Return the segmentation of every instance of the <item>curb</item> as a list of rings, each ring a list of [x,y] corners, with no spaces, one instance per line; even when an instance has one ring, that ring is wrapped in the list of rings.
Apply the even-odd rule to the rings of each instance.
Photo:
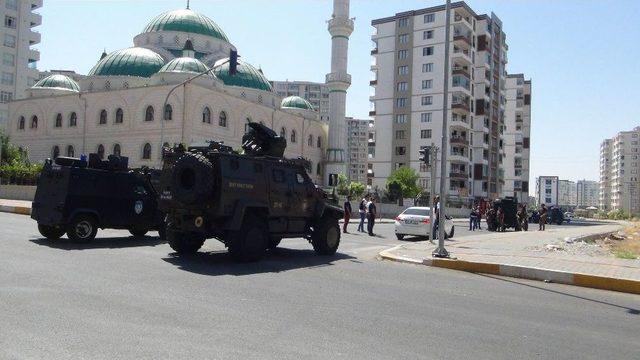
[[[634,294],[640,294],[640,281],[607,277],[578,273],[574,273],[538,268],[533,268],[521,266],[492,263],[473,262],[453,259],[423,259],[421,260],[404,256],[391,254],[392,251],[402,248],[402,244],[401,245],[385,250],[378,254],[384,260],[443,268],[454,270],[476,273],[481,273],[549,282],[592,288],[615,291]]]
[[[0,205],[0,212],[12,213],[17,214],[26,215],[30,215],[31,213],[31,209],[30,207],[16,206],[12,206]]]

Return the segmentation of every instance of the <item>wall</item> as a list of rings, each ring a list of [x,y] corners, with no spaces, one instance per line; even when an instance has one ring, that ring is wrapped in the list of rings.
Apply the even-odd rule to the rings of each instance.
[[[35,194],[36,186],[15,185],[10,185],[2,184],[0,187],[0,199],[18,200],[22,200],[33,201]]]

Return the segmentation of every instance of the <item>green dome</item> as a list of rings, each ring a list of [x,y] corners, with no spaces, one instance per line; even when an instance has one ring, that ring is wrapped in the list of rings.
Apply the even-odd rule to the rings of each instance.
[[[226,84],[224,85],[252,88],[267,91],[273,91],[272,87],[267,78],[258,70],[251,65],[240,60],[238,60],[236,75],[231,75],[229,71],[229,58],[218,60],[214,66],[214,74]]]
[[[132,47],[115,51],[102,58],[91,70],[88,75],[91,76],[105,75],[118,76],[130,76],[149,77],[160,70],[164,63],[163,58],[158,54],[146,48]]]
[[[290,96],[285,98],[284,98],[281,103],[281,107],[284,108],[296,108],[308,110],[315,110],[311,104],[311,103],[304,99],[304,98],[297,96]]]
[[[180,57],[172,60],[163,66],[158,72],[180,72],[201,73],[207,71],[209,68],[203,63],[201,61],[194,58],[186,57]]]
[[[230,42],[226,35],[218,25],[209,18],[203,15],[197,13],[189,9],[180,9],[163,13],[155,17],[145,28],[143,33],[163,31],[174,31],[200,34],[217,38],[226,42]]]
[[[54,74],[46,77],[38,81],[33,87],[36,88],[55,88],[69,90],[79,92],[80,90],[78,83],[69,77],[64,75],[58,74]]]

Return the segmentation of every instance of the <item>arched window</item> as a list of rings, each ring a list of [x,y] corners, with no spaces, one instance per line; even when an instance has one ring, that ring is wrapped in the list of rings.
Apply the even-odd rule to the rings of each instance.
[[[142,159],[151,159],[151,145],[148,143],[146,143],[143,148],[142,157]]]
[[[77,125],[77,114],[74,112],[73,111],[70,115],[69,120],[69,127],[76,127]]]
[[[295,130],[291,130],[291,134],[290,137],[291,143],[296,143],[296,132]]]
[[[318,136],[317,139],[317,147],[320,148],[322,147],[322,140],[321,136]]]
[[[310,134],[308,137],[308,146],[311,147],[313,146],[313,136]]]
[[[56,115],[55,122],[55,127],[58,128],[62,127],[62,115],[63,114],[59,113]]]
[[[24,130],[25,128],[25,120],[24,116],[22,116],[19,118],[18,125],[18,129],[20,130]]]
[[[52,158],[55,160],[60,154],[60,149],[57,145],[52,148]]]
[[[116,124],[123,123],[123,110],[120,108],[119,108],[116,110],[115,121]]]
[[[67,148],[67,156],[70,157],[74,157],[75,155],[75,153],[73,145],[68,145]]]
[[[104,159],[105,151],[105,149],[103,145],[101,144],[99,144],[97,148],[97,154],[100,160]]]
[[[103,108],[100,112],[99,119],[99,124],[102,125],[107,124],[107,111],[104,109]]]
[[[115,144],[113,147],[112,155],[113,154],[115,156],[121,156],[121,146],[119,144]]]
[[[202,122],[205,123],[210,124],[211,122],[211,110],[208,108],[210,107],[205,107],[202,112]]]
[[[282,127],[280,131],[280,137],[285,138],[286,138],[286,128],[284,127]]]
[[[150,122],[154,120],[154,110],[153,106],[148,106],[145,111],[145,120],[146,122]]]
[[[221,111],[219,115],[219,126],[224,127],[228,126],[227,125],[227,115],[225,111]]]
[[[316,173],[317,175],[321,175],[321,165],[319,162],[316,167]]]
[[[170,104],[166,104],[166,105],[164,109],[164,120],[172,120],[172,107]]]
[[[32,115],[30,127],[33,129],[37,129],[38,125],[38,117],[34,115],[33,117]]]

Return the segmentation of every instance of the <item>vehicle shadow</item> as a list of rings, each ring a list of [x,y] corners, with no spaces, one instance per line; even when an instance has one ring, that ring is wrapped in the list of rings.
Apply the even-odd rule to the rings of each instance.
[[[250,263],[238,263],[234,261],[229,253],[226,250],[205,252],[201,251],[195,254],[187,255],[180,255],[173,253],[162,259],[182,270],[203,275],[215,276],[224,275],[230,275],[239,276],[263,273],[274,273],[303,268],[311,268],[331,266],[337,261],[348,260],[359,262],[355,257],[342,253],[337,253],[331,256],[317,256],[313,250],[302,250],[282,248],[278,248],[268,252],[262,260]]]
[[[107,248],[111,249],[137,247],[150,246],[156,246],[166,243],[166,241],[162,240],[157,236],[146,236],[142,237],[124,236],[122,237],[116,237],[96,238],[92,241],[87,243],[76,243],[64,238],[57,240],[50,240],[46,238],[40,238],[30,239],[29,241],[35,244],[52,248],[63,250],[79,250],[100,249]]]

